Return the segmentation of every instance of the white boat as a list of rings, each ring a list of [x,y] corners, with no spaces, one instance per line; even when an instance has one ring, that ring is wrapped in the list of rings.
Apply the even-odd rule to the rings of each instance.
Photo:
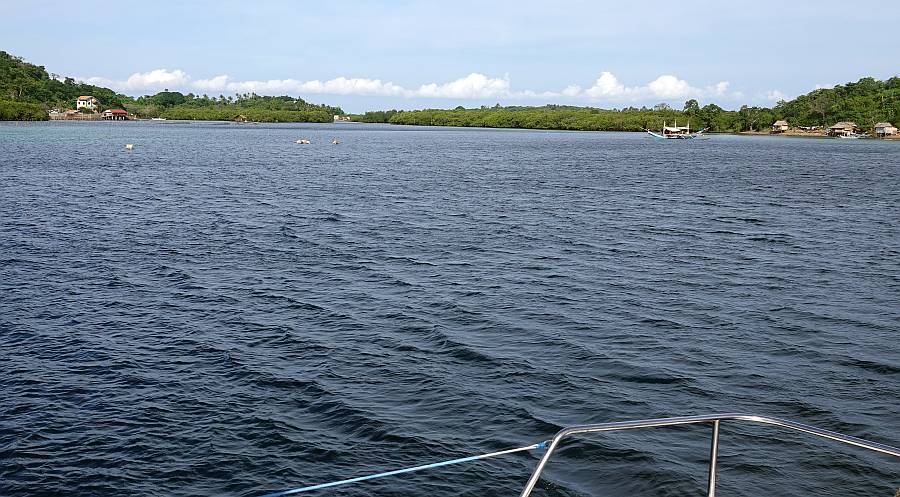
[[[868,450],[879,454],[900,458],[900,448],[796,422],[763,415],[740,413],[712,414],[599,423],[570,426],[562,428],[550,439],[526,446],[398,469],[266,494],[262,497],[281,497],[404,474],[503,456],[527,451],[545,450],[518,497],[530,497],[541,478],[544,470],[553,455],[566,440],[581,435],[597,435],[616,431],[642,429],[658,429],[664,427],[684,427],[688,425],[705,425],[710,428],[709,457],[706,463],[706,491],[702,494],[713,497],[717,494],[720,424],[754,423],[772,428],[774,433],[759,432],[763,435],[779,441],[780,435],[774,429],[803,434]],[[831,454],[824,454],[821,460],[830,460]],[[823,445],[817,446],[817,450],[831,450]]]
[[[659,134],[648,129],[644,130],[653,137],[665,139],[696,139],[701,137],[706,130],[705,128],[691,134],[689,122],[687,126],[681,127],[677,126],[677,119],[675,125],[671,127],[667,126],[665,122]]]
[[[151,118],[150,121],[165,121],[168,119],[164,118],[156,117],[155,118]]]

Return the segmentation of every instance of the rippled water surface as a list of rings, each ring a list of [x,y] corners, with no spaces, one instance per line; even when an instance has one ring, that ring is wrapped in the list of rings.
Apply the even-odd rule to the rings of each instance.
[[[746,411],[778,416],[893,444],[900,439],[900,143],[715,136],[706,141],[660,142],[635,134],[419,128],[366,125],[254,125],[158,123],[0,123],[0,495],[202,495],[245,496],[537,442],[570,424],[725,411]],[[722,425],[720,496],[891,496],[900,484],[900,460],[768,428],[733,424]],[[539,493],[556,496],[681,496],[704,492],[708,426],[598,435],[569,444],[551,464]],[[319,495],[508,496],[520,491],[539,454],[518,455],[323,492]]]

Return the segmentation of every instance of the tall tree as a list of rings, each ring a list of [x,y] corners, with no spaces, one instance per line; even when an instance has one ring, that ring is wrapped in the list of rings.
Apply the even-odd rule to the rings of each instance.
[[[695,99],[690,99],[685,102],[683,109],[683,112],[690,117],[698,116],[700,112],[700,107],[698,101]]]

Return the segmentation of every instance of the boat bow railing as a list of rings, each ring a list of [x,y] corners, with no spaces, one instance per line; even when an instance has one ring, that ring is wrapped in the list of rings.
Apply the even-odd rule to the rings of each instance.
[[[791,421],[771,417],[739,413],[718,414],[664,418],[583,425],[568,427],[561,430],[555,435],[519,497],[529,497],[540,478],[544,469],[557,448],[564,439],[575,435],[645,428],[699,424],[710,424],[712,429],[709,460],[707,493],[708,497],[714,497],[716,489],[716,473],[719,433],[719,426],[722,421],[741,421],[766,424],[855,446],[900,458],[900,448],[895,447],[850,436]]]

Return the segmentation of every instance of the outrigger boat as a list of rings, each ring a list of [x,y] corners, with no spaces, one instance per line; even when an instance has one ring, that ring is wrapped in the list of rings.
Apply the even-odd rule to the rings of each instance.
[[[667,126],[665,122],[659,134],[648,129],[644,130],[653,137],[667,139],[693,139],[700,138],[707,128],[702,129],[693,133],[690,130],[690,125],[682,127],[677,126],[677,119],[673,127]]]

